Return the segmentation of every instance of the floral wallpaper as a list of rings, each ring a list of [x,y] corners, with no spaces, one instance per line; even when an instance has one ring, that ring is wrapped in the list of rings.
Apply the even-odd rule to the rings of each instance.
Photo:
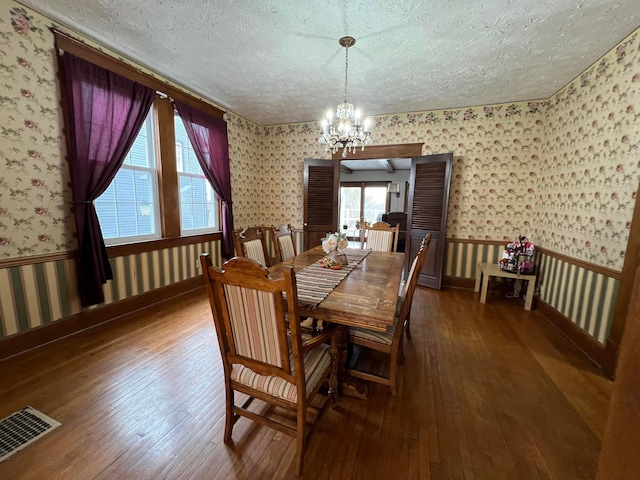
[[[256,189],[260,190],[263,183],[260,166],[260,147],[261,127],[231,113],[226,113],[225,117],[227,122],[232,190],[234,222],[237,227],[261,224],[266,224],[260,216],[262,195],[256,195]]]
[[[62,160],[64,158],[54,52],[51,34],[42,23],[34,18],[33,14],[16,4],[3,5],[0,14],[0,81],[2,85],[0,96],[0,137],[3,146],[0,150],[0,258],[40,254],[71,250],[75,246],[73,220],[69,206],[70,198],[68,170]]]
[[[523,234],[536,243],[558,253],[621,271],[640,177],[639,145],[640,126],[640,41],[637,30],[579,77],[549,99],[542,100],[437,111],[407,113],[375,117],[373,135],[375,145],[424,142],[423,154],[454,152],[454,162],[449,203],[447,234],[449,238],[507,240]],[[264,128],[263,147],[264,197],[270,200],[262,204],[262,217],[273,223],[289,222],[296,226],[302,226],[302,161],[306,157],[328,158],[317,142],[317,126],[313,122]],[[292,184],[295,191],[288,198],[286,190],[278,197],[282,184]]]
[[[541,161],[538,175],[534,229],[535,236],[544,240],[544,247],[564,254],[615,269],[622,268],[640,175],[640,33],[636,31],[589,69],[551,98],[546,109]]]
[[[531,216],[534,210],[536,166],[539,161],[543,131],[542,103],[536,102],[520,103],[450,110],[410,113],[375,117],[372,135],[376,145],[424,142],[423,155],[448,152],[455,153],[449,204],[447,237],[486,239],[509,239],[522,232],[528,236],[531,232]],[[274,223],[288,222],[301,227],[303,219],[302,182],[303,158],[329,158],[317,141],[318,132],[315,123],[303,123],[265,128],[263,158],[266,184],[270,190],[264,194],[264,198],[273,198],[284,185],[297,184],[290,198],[263,204],[262,217]],[[291,218],[283,218],[283,212],[289,211]],[[289,180],[282,182],[282,175],[287,175]]]
[[[285,223],[299,228],[303,227],[303,205],[304,201],[303,182],[303,173],[304,159],[311,158],[331,158],[330,154],[325,153],[324,148],[318,142],[319,131],[314,123],[299,123],[263,128],[262,151],[262,178],[263,182],[261,208],[261,216],[266,224],[279,225]]]
[[[637,31],[550,99],[436,111],[404,113],[374,117],[374,144],[424,143],[423,154],[454,152],[447,236],[465,239],[510,239],[519,234],[527,235],[534,242],[559,253],[615,269],[621,269],[640,172],[638,161],[639,123],[640,49]],[[75,244],[57,88],[51,21],[9,0],[0,6],[0,134],[3,146],[0,150],[0,259],[72,250]],[[230,112],[226,116],[228,124],[235,225],[292,223],[296,228],[303,225],[303,162],[305,158],[329,158],[317,141],[318,132],[316,122],[260,127]]]

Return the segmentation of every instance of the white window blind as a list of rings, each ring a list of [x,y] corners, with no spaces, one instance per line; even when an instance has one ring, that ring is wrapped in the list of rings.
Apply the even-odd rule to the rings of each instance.
[[[159,237],[159,217],[156,161],[152,111],[151,109],[123,164],[108,188],[94,203],[106,244],[114,244],[140,241]]]

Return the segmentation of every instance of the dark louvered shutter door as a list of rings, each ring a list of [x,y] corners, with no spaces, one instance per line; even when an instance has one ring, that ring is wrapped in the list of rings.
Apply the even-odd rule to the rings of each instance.
[[[428,233],[432,233],[432,238],[423,270],[420,275],[419,284],[427,287],[440,289],[443,271],[449,189],[453,155],[449,153],[413,158],[410,179],[410,191],[407,233],[410,248],[404,249],[408,254],[406,260],[408,266],[417,253],[422,240]]]
[[[338,211],[337,196],[339,181],[339,170],[334,160],[311,159],[305,159],[304,166],[304,234],[305,250],[321,244],[321,240],[327,233],[336,231]]]

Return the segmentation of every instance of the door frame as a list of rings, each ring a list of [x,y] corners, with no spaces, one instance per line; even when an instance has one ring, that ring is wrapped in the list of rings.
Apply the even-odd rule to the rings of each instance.
[[[342,150],[331,155],[332,159],[337,161],[344,160],[366,160],[392,158],[410,158],[422,155],[422,147],[424,143],[420,143],[397,144],[387,145],[366,146],[365,150],[356,149],[356,152],[349,152],[346,157],[342,157]]]

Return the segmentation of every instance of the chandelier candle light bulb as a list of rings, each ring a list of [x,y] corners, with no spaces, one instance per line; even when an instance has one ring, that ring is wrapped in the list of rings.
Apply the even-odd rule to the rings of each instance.
[[[319,139],[319,143],[325,146],[325,151],[335,153],[342,147],[342,158],[346,157],[349,151],[355,153],[357,147],[361,147],[363,151],[366,145],[372,143],[369,127],[370,123],[368,118],[364,122],[364,127],[361,123],[361,115],[360,111],[355,109],[354,105],[348,102],[347,97],[348,69],[348,49],[355,44],[356,40],[352,37],[346,36],[339,39],[339,44],[345,48],[345,89],[344,102],[337,106],[336,112],[337,126],[333,121],[333,114],[330,110],[327,115],[327,119],[322,121],[322,130]]]

